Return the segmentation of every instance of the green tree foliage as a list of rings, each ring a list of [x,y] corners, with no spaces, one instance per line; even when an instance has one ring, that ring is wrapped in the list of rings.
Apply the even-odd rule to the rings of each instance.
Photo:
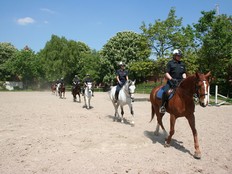
[[[162,21],[160,19],[156,20],[154,24],[150,23],[147,27],[144,22],[140,28],[142,30],[143,34],[147,39],[152,50],[157,60],[155,62],[157,68],[158,66],[160,71],[156,71],[156,76],[161,77],[163,76],[166,66],[167,61],[163,58],[171,58],[173,49],[177,48],[182,50],[184,57],[183,61],[186,62],[188,73],[193,73],[197,69],[196,50],[195,37],[193,28],[189,24],[185,27],[182,26],[182,18],[177,19],[174,8],[171,9],[166,20]]]
[[[3,80],[9,80],[10,75],[5,63],[14,56],[14,55],[18,50],[10,43],[0,43],[0,79]]]
[[[78,76],[82,79],[84,79],[87,73],[88,74],[89,74],[94,81],[94,82],[98,84],[99,83],[102,81],[101,77],[101,73],[100,69],[101,69],[100,61],[100,57],[98,53],[94,51],[89,54],[86,54],[81,57],[81,61],[84,66],[80,67],[79,72],[80,76]]]
[[[171,9],[166,20],[162,21],[160,19],[156,20],[154,24],[149,24],[148,26],[143,22],[141,27],[139,28],[143,31],[143,35],[148,39],[150,47],[151,47],[153,52],[157,58],[164,57],[165,57],[170,53],[170,49],[177,48],[181,48],[181,42],[180,42],[183,36],[181,32],[182,30],[181,26],[182,22],[182,18],[178,19],[175,15],[175,10],[176,9],[172,8]]]
[[[44,49],[40,51],[39,55],[42,60],[44,68],[46,74],[45,76],[48,81],[53,81],[62,77],[64,77],[67,81],[71,81],[71,79],[75,74],[79,74],[80,70],[84,66],[82,58],[86,54],[90,54],[91,52],[90,48],[85,44],[81,42],[77,42],[72,40],[68,41],[65,37],[61,37],[61,38],[55,35],[52,35],[51,40],[47,42]]]
[[[223,85],[225,89],[229,89],[231,84],[230,80],[232,79],[232,22],[232,17],[223,14],[216,17],[216,11],[211,11],[209,12],[202,12],[202,16],[203,15],[195,26],[197,35],[200,40],[201,47],[199,53],[199,64],[200,68],[203,72],[207,71],[211,71],[216,83]]]
[[[25,86],[36,84],[38,81],[42,76],[42,69],[40,61],[37,56],[33,51],[29,50],[24,50],[19,51],[10,59],[6,62],[6,66],[12,75],[12,77],[15,77],[22,81],[23,81]]]
[[[106,83],[111,83],[114,81],[115,77],[115,72],[118,68],[118,64],[121,60],[122,61],[129,66],[133,62],[139,61],[148,60],[148,59],[150,55],[150,49],[146,39],[141,35],[134,32],[128,31],[124,31],[126,32],[119,32],[113,37],[104,45],[102,50],[100,51],[102,68],[101,68],[103,75],[103,81]]]
[[[131,78],[134,79],[136,79],[137,82],[142,82],[147,78],[145,77],[153,76],[154,74],[155,69],[154,62],[155,61],[149,60],[147,61],[142,61],[132,62],[130,65],[129,69]]]

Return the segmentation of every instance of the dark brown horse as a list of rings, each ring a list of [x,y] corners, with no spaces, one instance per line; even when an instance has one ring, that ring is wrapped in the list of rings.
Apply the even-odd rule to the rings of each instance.
[[[170,131],[168,135],[164,127],[162,122],[162,118],[164,114],[159,113],[159,109],[161,105],[161,99],[157,99],[157,93],[162,86],[157,87],[152,90],[150,94],[151,110],[152,110],[151,115],[151,122],[154,117],[155,113],[157,117],[157,125],[155,133],[157,136],[159,132],[159,127],[160,125],[166,135],[165,144],[166,147],[169,147],[171,139],[176,129],[174,129],[176,120],[179,117],[185,117],[188,121],[191,128],[193,134],[195,151],[194,156],[195,158],[200,159],[201,157],[201,153],[198,140],[197,131],[195,127],[195,117],[194,113],[195,109],[195,105],[193,97],[196,93],[199,100],[200,106],[205,107],[208,105],[208,91],[209,81],[210,71],[206,75],[197,73],[184,79],[176,89],[174,96],[170,99],[166,105],[166,109],[169,114],[170,112]]]
[[[59,83],[58,86],[58,93],[60,98],[65,98],[65,87],[64,83]]]
[[[76,100],[76,95],[80,96],[79,97],[79,103],[81,103],[81,96],[80,98],[81,91],[81,87],[80,83],[76,83],[72,88],[73,101],[75,102]]]
[[[56,92],[56,84],[51,84],[51,88],[52,94],[55,94]]]

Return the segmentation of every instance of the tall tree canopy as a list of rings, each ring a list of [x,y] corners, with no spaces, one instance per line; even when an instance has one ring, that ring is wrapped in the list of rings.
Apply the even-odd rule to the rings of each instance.
[[[118,67],[118,62],[123,61],[128,66],[133,62],[139,61],[148,60],[151,51],[147,42],[146,38],[141,35],[131,31],[127,31],[123,32],[119,32],[113,37],[104,45],[102,50],[100,51],[101,59],[102,70],[104,75],[103,80],[104,82],[108,82],[108,83],[114,80],[115,78],[115,72]]]
[[[223,14],[217,16],[215,11],[204,12],[203,10],[202,14],[203,16],[199,19],[198,23],[194,25],[196,29],[196,36],[199,38],[200,48],[198,56],[200,57],[198,62],[201,70],[204,71],[211,71],[216,81],[215,82],[219,84],[226,84],[222,85],[227,89],[231,88],[232,72],[232,17]]]
[[[3,80],[10,80],[10,76],[11,77],[8,69],[7,68],[5,63],[14,56],[14,55],[18,50],[10,43],[0,43],[0,79]]]

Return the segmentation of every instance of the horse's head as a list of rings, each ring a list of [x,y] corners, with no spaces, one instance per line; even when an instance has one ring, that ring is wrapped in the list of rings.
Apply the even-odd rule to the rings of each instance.
[[[90,93],[92,89],[92,83],[91,82],[87,82],[86,84],[86,88]]]
[[[200,106],[205,107],[208,105],[208,97],[209,93],[208,89],[209,85],[209,78],[211,74],[209,71],[206,75],[204,74],[196,73],[196,93],[199,100]]]
[[[129,94],[132,100],[134,100],[134,96],[135,90],[136,89],[135,84],[136,80],[133,81],[129,80],[128,79],[127,86],[128,94]]]

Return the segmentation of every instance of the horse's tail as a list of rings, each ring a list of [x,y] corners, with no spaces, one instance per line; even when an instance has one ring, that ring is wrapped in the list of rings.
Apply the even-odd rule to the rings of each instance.
[[[155,112],[154,107],[151,103],[151,118],[150,123],[152,121],[155,115]]]

